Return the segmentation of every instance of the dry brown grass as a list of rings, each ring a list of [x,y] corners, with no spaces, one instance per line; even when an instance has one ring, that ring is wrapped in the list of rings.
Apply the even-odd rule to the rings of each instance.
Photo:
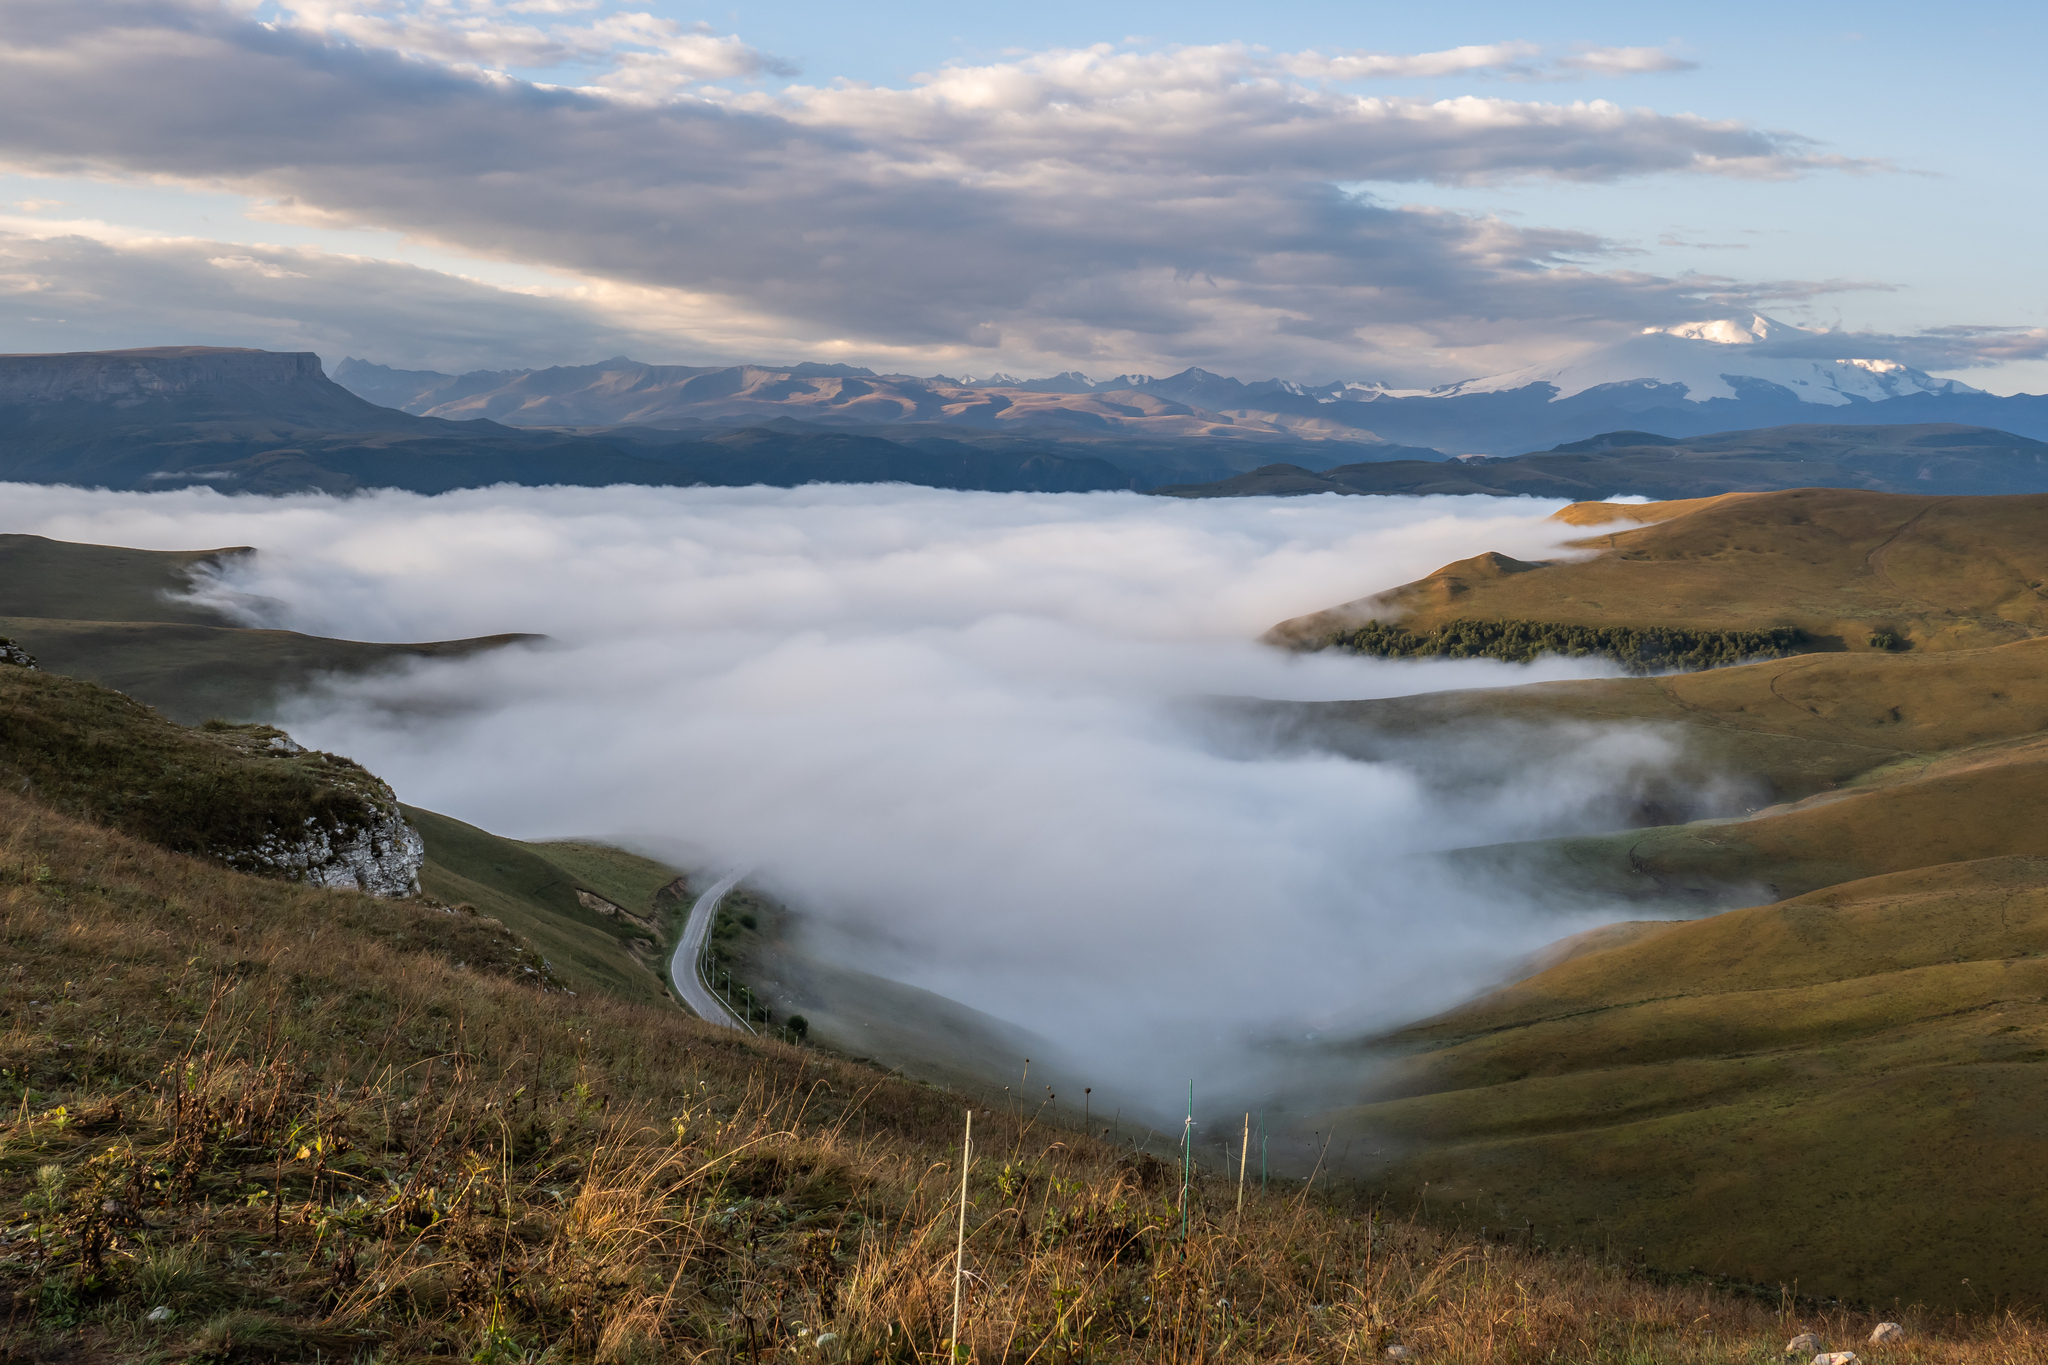
[[[5,944],[4,1125],[0,1125],[0,1310],[7,1360],[929,1361],[948,1357],[961,1100],[817,1052],[732,1036],[661,1009],[537,990],[503,929],[467,916],[257,880],[154,849],[0,792],[0,942]],[[959,1354],[988,1362],[1374,1360],[1397,1342],[1432,1360],[1766,1360],[1801,1326],[1848,1345],[1868,1334],[1870,1315],[1728,1294],[1702,1281],[1658,1285],[1623,1265],[1533,1246],[1485,1242],[1381,1212],[1324,1180],[1252,1192],[1241,1215],[1227,1178],[1199,1178],[1183,1241],[1177,1183],[1155,1162],[1018,1112],[980,1110],[970,1196],[967,1311]],[[1934,1319],[1908,1311],[1911,1342],[1875,1356],[1930,1361],[2048,1360],[2048,1337],[2024,1318]]]

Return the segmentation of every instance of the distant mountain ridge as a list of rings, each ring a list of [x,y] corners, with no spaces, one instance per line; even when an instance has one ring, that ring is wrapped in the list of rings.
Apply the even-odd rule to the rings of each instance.
[[[1153,492],[1177,497],[1298,496],[1320,493],[1409,495],[1432,494],[1487,494],[1597,501],[1628,494],[1663,500],[1709,497],[1725,493],[1828,487],[1880,492],[1961,495],[2048,493],[2048,443],[1988,428],[1958,424],[1929,423],[1874,427],[1826,424],[1801,424],[1678,439],[1640,431],[1618,431],[1512,458],[1472,458],[1444,463],[1401,461],[1347,464],[1316,472],[1291,464],[1274,464],[1208,484],[1162,486]]]
[[[1854,336],[1806,330],[1753,314],[1652,329],[1567,360],[1418,391],[1358,380],[1311,384],[1277,377],[1249,382],[1196,367],[1165,377],[1129,373],[1098,381],[1074,370],[1043,378],[886,374],[846,365],[655,366],[618,356],[594,365],[447,375],[426,371],[396,371],[351,357],[335,368],[335,380],[372,399],[419,415],[491,419],[515,426],[649,425],[674,429],[787,416],[818,424],[938,423],[1066,438],[1118,436],[1184,440],[1344,442],[1359,447],[1365,461],[1408,457],[1397,450],[1504,455],[1629,428],[1676,438],[1794,424],[1874,425],[1960,423],[2048,439],[2048,396],[1997,396],[1864,350]]]
[[[1555,385],[1422,397],[1342,388],[1343,397],[1274,379],[1251,385],[1196,368],[1165,378],[1126,376],[1071,393],[1085,378],[1071,373],[1034,387],[875,374],[844,365],[682,367],[627,362],[449,376],[346,361],[336,369],[370,397],[328,378],[315,355],[205,347],[165,347],[62,355],[0,356],[0,479],[144,490],[198,486],[254,494],[394,487],[429,493],[495,483],[659,486],[890,482],[969,490],[1058,492],[1162,488],[1196,496],[1248,492],[1522,492],[1580,498],[1630,493],[1669,498],[1806,484],[1960,492],[2032,491],[2039,450],[2009,427],[2048,429],[2048,400],[1947,390],[1815,405],[1763,380],[1729,377],[1740,397],[1690,402],[1682,384],[1599,384],[1558,400]],[[1513,460],[1451,462],[1442,451],[1469,445],[1475,413],[1513,436],[1505,451],[1529,450],[1548,423],[1568,429],[1554,450]],[[1691,446],[1695,430],[1761,411],[1767,428],[1811,428],[1825,414],[1830,454],[1797,437],[1750,429],[1758,448]],[[2003,432],[1986,422],[1933,420],[1967,406],[2018,419]],[[1432,439],[1391,442],[1384,433],[1407,428]],[[1899,446],[1901,427],[1916,428],[1912,450]],[[400,399],[419,412],[378,404]]]
[[[199,486],[226,492],[275,493],[394,488],[430,493],[497,483],[679,486],[901,481],[939,487],[1001,491],[1087,491],[1133,487],[1134,475],[1096,455],[997,440],[974,444],[922,429],[896,440],[873,426],[861,431],[818,428],[780,418],[736,430],[700,425],[688,434],[653,429],[582,433],[421,415],[381,406],[328,379],[317,355],[208,347],[162,347],[113,352],[0,356],[0,479],[148,491]]]
[[[785,416],[816,424],[847,426],[928,423],[1057,435],[1135,436],[1165,440],[1214,439],[1237,441],[1315,440],[1384,445],[1351,404],[1331,405],[1278,380],[1251,385],[1196,369],[1162,380],[1130,375],[1098,386],[1075,374],[1034,381],[963,381],[944,376],[885,375],[841,365],[699,367],[654,365],[618,357],[595,364],[520,371],[481,371],[459,376],[393,370],[350,357],[335,367],[335,381],[367,397],[415,415],[459,420],[483,418],[521,427],[647,426],[679,430],[702,425],[728,425]]]

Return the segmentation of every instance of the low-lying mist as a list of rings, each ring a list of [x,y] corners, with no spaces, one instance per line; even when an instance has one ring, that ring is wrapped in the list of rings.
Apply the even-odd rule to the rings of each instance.
[[[550,642],[337,686],[294,704],[284,720],[304,742],[358,758],[413,802],[514,837],[590,835],[705,870],[742,866],[801,913],[813,950],[952,997],[1065,1044],[1098,1087],[1167,1104],[1193,1074],[1207,1083],[1243,1080],[1248,1040],[1390,1024],[1449,1006],[1543,943],[1619,913],[1538,909],[1515,887],[1472,888],[1433,871],[1429,851],[1610,826],[1614,798],[1670,758],[1659,735],[1623,727],[1526,745],[1500,729],[1366,763],[1297,747],[1251,748],[1186,702],[1213,694],[1329,700],[1600,675],[1590,661],[1513,665],[1290,656],[1253,643],[1273,621],[1389,587],[1483,549],[1540,558],[1571,531],[1543,519],[1557,504],[1478,497],[1180,501],[1131,495],[996,495],[889,486],[774,489],[531,489],[270,499],[191,492],[132,495],[15,486],[7,490],[8,530],[158,549],[250,543],[262,551],[204,590],[250,623],[367,640],[424,640],[532,630]]]

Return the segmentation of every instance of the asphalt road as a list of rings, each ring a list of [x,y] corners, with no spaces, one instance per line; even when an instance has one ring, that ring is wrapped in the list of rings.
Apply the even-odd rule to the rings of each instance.
[[[705,1021],[729,1028],[745,1027],[715,994],[704,985],[697,972],[697,964],[716,917],[717,910],[724,896],[738,884],[745,873],[736,872],[711,885],[693,904],[670,962],[670,975],[677,992],[687,1007]]]

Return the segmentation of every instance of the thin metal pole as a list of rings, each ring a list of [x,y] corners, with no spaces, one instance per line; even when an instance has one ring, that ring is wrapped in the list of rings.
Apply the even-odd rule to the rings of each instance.
[[[1237,1210],[1241,1215],[1244,1199],[1244,1193],[1249,1147],[1249,1112],[1245,1114],[1243,1141],[1241,1147],[1240,1176],[1238,1191]]]
[[[959,1339],[964,1271],[964,1240],[967,1216],[968,1172],[972,1156],[972,1109],[966,1111],[965,1135],[963,1142],[960,1211],[956,1247],[956,1267],[954,1293],[952,1335],[950,1341],[950,1349],[955,1360],[960,1359],[960,1343]]]

